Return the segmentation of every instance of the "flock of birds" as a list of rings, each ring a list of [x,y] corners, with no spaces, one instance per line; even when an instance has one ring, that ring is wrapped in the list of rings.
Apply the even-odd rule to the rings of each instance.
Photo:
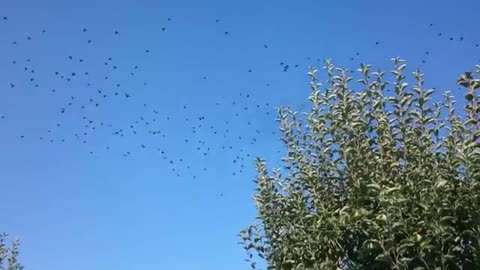
[[[55,70],[48,72],[49,79],[57,82],[58,88],[43,89],[42,82],[46,78],[38,78],[39,71],[34,67],[36,63],[31,58],[11,60],[10,64],[24,75],[22,82],[12,81],[8,83],[8,88],[13,89],[30,87],[39,88],[51,95],[61,95],[65,101],[57,106],[58,122],[37,134],[30,134],[19,131],[18,140],[32,139],[42,143],[56,144],[75,143],[84,145],[90,155],[95,157],[114,150],[125,159],[141,151],[155,151],[170,167],[172,172],[179,178],[187,174],[195,180],[201,171],[206,172],[208,167],[197,168],[184,157],[179,157],[165,149],[162,145],[168,145],[169,136],[168,123],[182,123],[186,125],[181,143],[192,152],[204,157],[220,151],[229,152],[233,166],[232,175],[241,174],[254,158],[248,147],[257,144],[263,134],[275,134],[274,130],[266,130],[247,115],[260,114],[270,117],[273,121],[276,109],[268,102],[256,104],[252,93],[240,92],[238,97],[231,100],[224,98],[210,104],[219,111],[226,107],[239,109],[223,123],[214,122],[205,115],[190,113],[188,104],[182,105],[183,114],[170,114],[150,103],[142,103],[142,109],[131,113],[139,116],[129,122],[113,123],[115,119],[101,119],[97,113],[109,104],[116,103],[128,111],[128,104],[135,99],[135,94],[126,90],[118,79],[126,74],[115,76],[115,72],[127,69],[129,77],[135,80],[135,76],[141,72],[142,67],[138,64],[127,68],[122,66],[111,57],[107,56],[101,64],[110,71],[103,74],[92,74],[87,71],[75,71]],[[134,147],[129,144],[113,146],[115,140],[111,140],[102,147],[95,145],[96,149],[91,149],[90,143],[97,136],[106,136],[136,142]],[[66,55],[65,58],[75,70],[79,64],[88,64],[88,60],[80,56]],[[12,40],[10,46],[21,46],[23,42],[34,42],[33,36],[26,36],[24,40]],[[84,91],[74,94],[67,89],[74,84],[81,85]],[[96,75],[104,80],[100,86],[95,85],[89,78]],[[155,137],[155,144],[142,142],[145,136]],[[240,133],[246,126],[253,132],[248,135]],[[79,34],[88,34],[89,28],[78,29]],[[282,63],[282,71],[287,72],[290,65]],[[72,128],[67,124],[72,121],[80,124]],[[121,35],[120,30],[113,30],[111,35]],[[49,31],[44,29],[39,32],[46,37]],[[86,37],[86,44],[94,44],[93,40]],[[3,17],[3,23],[9,23],[9,17]],[[1,113],[0,117],[3,121],[8,117]],[[150,50],[145,48],[144,55],[150,54]],[[144,81],[140,83],[145,87],[149,84]],[[166,31],[168,27],[162,27],[160,31]],[[227,36],[231,34],[227,30],[223,35]],[[67,118],[70,114],[74,118]],[[168,23],[173,19],[168,18]]]
[[[212,117],[190,111],[189,104],[183,104],[180,109],[181,113],[171,114],[157,107],[152,103],[142,102],[140,110],[130,112],[138,116],[122,123],[101,116],[100,109],[109,108],[109,104],[118,104],[126,106],[134,100],[138,103],[134,92],[128,91],[120,80],[128,78],[140,86],[147,87],[149,82],[136,80],[138,74],[142,72],[142,65],[122,66],[118,60],[106,55],[101,63],[94,63],[109,71],[104,74],[92,74],[88,71],[44,70],[40,72],[35,68],[36,64],[31,58],[10,60],[11,68],[17,70],[24,76],[22,81],[11,81],[0,87],[13,89],[29,87],[42,89],[47,94],[61,96],[63,101],[57,108],[58,122],[49,126],[39,133],[19,133],[18,140],[35,140],[39,142],[53,144],[76,143],[84,146],[90,156],[97,157],[112,151],[124,158],[128,158],[141,151],[151,151],[156,153],[169,165],[172,172],[178,177],[191,177],[195,179],[203,172],[209,169],[205,166],[199,167],[186,157],[179,156],[162,146],[173,140],[191,153],[203,158],[225,152],[232,160],[232,175],[240,175],[253,160],[255,147],[264,140],[278,139],[277,129],[266,127],[258,118],[265,117],[273,122],[276,112],[274,106],[268,102],[259,102],[253,92],[239,92],[237,97],[212,99],[210,107],[221,113],[226,108],[235,112],[225,121],[218,122]],[[95,143],[93,150],[89,143],[97,136],[110,137],[119,140],[128,140],[131,144],[114,144],[115,140],[107,140],[102,147]],[[65,60],[73,67],[92,64],[80,55],[65,55]],[[289,72],[293,69],[302,70],[301,64],[279,61],[279,72]],[[183,136],[171,135],[167,123],[182,123],[184,127]],[[47,78],[41,77],[40,73],[48,76],[60,87],[45,89],[41,82]],[[19,46],[27,42],[36,42],[32,36],[26,36],[21,40],[11,40],[9,46]],[[437,36],[451,41],[468,42],[463,36],[455,37],[438,32]],[[88,37],[89,28],[78,29],[78,35],[85,35],[86,44],[94,45],[95,41]],[[82,88],[82,93],[67,91],[74,82]],[[10,22],[10,18],[4,15],[0,22],[5,28]],[[101,85],[97,85],[90,80],[93,75],[102,80]],[[361,55],[359,51],[348,59],[352,62]],[[47,38],[49,33],[46,29],[42,29],[39,34]],[[0,112],[0,121],[5,121],[9,116]],[[121,31],[113,29],[112,36],[122,35]],[[322,61],[318,58],[305,57],[309,61]],[[223,34],[227,39],[232,33],[224,30]],[[168,31],[168,25],[160,28],[162,32]],[[149,143],[141,141],[148,136],[155,139],[148,139]],[[371,45],[380,46],[382,41],[376,41]],[[146,56],[151,53],[148,48],[143,52]],[[269,49],[269,44],[262,44],[265,50]],[[431,31],[435,31],[435,26],[430,24]],[[70,126],[72,121],[81,125]],[[473,46],[478,48],[480,44],[474,42]],[[167,18],[168,23],[172,23],[172,18]],[[222,23],[217,18],[214,23]],[[248,73],[254,72],[249,68]],[[425,56],[430,54],[427,50]],[[426,58],[421,61],[426,63]],[[127,106],[123,110],[129,110]]]

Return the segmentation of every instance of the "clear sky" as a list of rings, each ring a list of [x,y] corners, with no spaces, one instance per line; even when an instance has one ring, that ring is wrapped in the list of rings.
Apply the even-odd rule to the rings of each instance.
[[[428,86],[452,91],[459,99],[463,96],[454,84],[457,76],[480,62],[479,0],[337,1],[302,0],[294,1],[147,0],[129,1],[1,0],[0,5],[0,229],[22,239],[21,258],[28,269],[42,270],[219,269],[246,269],[243,250],[237,243],[237,232],[254,220],[255,211],[251,197],[254,191],[254,156],[262,156],[277,166],[280,147],[275,119],[275,107],[284,104],[300,108],[309,95],[307,65],[322,65],[317,59],[331,58],[340,66],[355,68],[363,61],[384,68],[390,68],[390,57],[401,56],[408,61],[410,69],[421,67],[425,72]]]

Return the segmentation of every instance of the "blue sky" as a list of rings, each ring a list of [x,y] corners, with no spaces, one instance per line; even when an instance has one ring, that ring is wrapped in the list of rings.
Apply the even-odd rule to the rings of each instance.
[[[390,58],[400,56],[408,61],[410,69],[421,67],[425,72],[428,86],[452,91],[460,99],[463,95],[454,84],[456,77],[480,62],[477,12],[480,6],[477,0],[461,1],[315,1],[311,0],[289,1],[194,1],[190,0],[152,1],[52,1],[2,0],[0,4],[0,189],[0,230],[22,239],[21,257],[28,269],[70,270],[85,269],[246,269],[243,250],[237,243],[237,232],[254,220],[255,212],[251,198],[254,191],[254,157],[261,156],[277,166],[281,148],[275,121],[275,107],[284,104],[300,108],[309,94],[307,71],[308,65],[322,65],[317,59],[331,58],[340,66],[355,68],[362,62],[390,69]]]

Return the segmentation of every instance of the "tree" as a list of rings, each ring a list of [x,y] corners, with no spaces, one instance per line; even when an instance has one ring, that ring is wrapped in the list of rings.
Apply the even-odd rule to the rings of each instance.
[[[355,85],[348,70],[335,68],[331,61],[326,61],[325,69],[327,77],[325,87],[318,83],[317,70],[310,68],[311,88],[311,110],[302,117],[287,107],[278,108],[282,139],[287,151],[280,168],[268,173],[266,160],[257,159],[256,193],[254,197],[258,211],[257,221],[239,234],[251,265],[254,270],[259,259],[267,264],[267,269],[283,270],[326,269],[480,269],[480,99],[477,90],[480,86],[480,80],[475,78],[480,72],[480,64],[474,74],[468,71],[456,81],[466,90],[464,117],[456,113],[453,97],[447,92],[443,98],[432,99],[435,90],[424,87],[424,75],[417,69],[413,74],[410,85],[404,75],[406,66],[403,60],[394,58],[393,83],[386,81],[384,71],[371,72],[371,66],[362,64],[359,70],[360,78]]]
[[[11,247],[7,247],[6,242],[8,235],[4,233],[0,233],[0,269],[3,270],[22,270],[23,266],[18,262],[18,257],[19,251],[18,253],[19,242],[18,240],[14,240],[11,245]]]

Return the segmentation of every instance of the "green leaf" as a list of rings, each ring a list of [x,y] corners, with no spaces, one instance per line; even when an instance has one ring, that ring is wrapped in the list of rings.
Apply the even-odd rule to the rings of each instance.
[[[448,182],[447,180],[441,180],[437,182],[436,183],[435,185],[437,189],[439,189],[445,186]]]
[[[377,261],[385,262],[387,263],[391,262],[391,256],[387,253],[382,253],[378,255],[377,255],[375,259]]]
[[[381,189],[381,187],[377,184],[369,184],[366,186],[370,189],[376,190],[377,191]]]
[[[390,194],[401,190],[401,187],[394,187],[390,188],[385,191],[385,195],[390,195]]]

